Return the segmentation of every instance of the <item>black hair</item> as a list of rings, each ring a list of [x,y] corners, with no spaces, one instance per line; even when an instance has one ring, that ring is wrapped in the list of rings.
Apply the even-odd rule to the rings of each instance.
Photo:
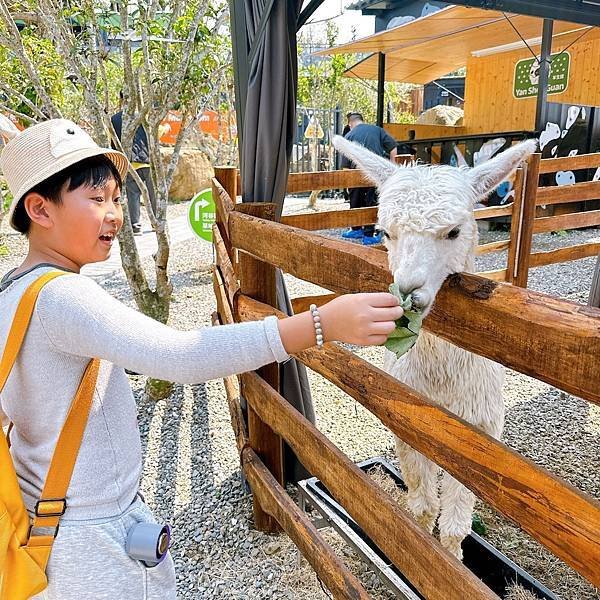
[[[46,179],[32,188],[24,194],[17,204],[12,219],[12,224],[21,234],[28,235],[30,228],[31,220],[25,208],[24,199],[30,193],[37,193],[58,206],[62,203],[61,193],[64,186],[68,183],[66,191],[72,191],[83,186],[90,187],[103,187],[109,179],[113,178],[121,190],[122,186],[122,178],[114,163],[105,155],[98,155],[78,162],[62,170]]]
[[[363,116],[361,113],[355,112],[353,112],[348,115],[348,119],[358,119],[362,121],[364,121]]]

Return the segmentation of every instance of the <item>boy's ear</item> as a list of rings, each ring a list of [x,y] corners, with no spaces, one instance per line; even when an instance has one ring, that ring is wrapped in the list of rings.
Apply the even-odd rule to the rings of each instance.
[[[32,223],[34,223],[46,229],[50,228],[53,224],[53,220],[47,210],[48,200],[39,194],[34,192],[30,192],[23,199],[24,207]]]

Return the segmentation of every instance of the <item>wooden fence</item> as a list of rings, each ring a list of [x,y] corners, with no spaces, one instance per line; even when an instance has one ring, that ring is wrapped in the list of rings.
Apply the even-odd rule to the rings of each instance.
[[[498,597],[425,531],[329,440],[280,396],[277,366],[271,364],[259,371],[225,379],[226,393],[244,473],[253,490],[255,525],[265,531],[285,530],[336,598],[369,598],[366,591],[282,488],[282,440],[286,443],[424,597],[438,600],[489,599]],[[307,349],[295,357],[361,403],[396,435],[449,472],[489,504],[514,522],[594,584],[600,587],[600,503],[444,409],[377,368],[334,343],[319,349]],[[296,308],[322,304],[337,293],[386,290],[391,280],[384,252],[315,235],[309,229],[373,222],[373,210],[291,217],[276,223],[274,204],[236,204],[237,179],[235,169],[217,169],[212,188],[218,209],[214,233],[216,261],[213,277],[217,306],[214,323],[242,322],[280,313],[275,309],[275,267],[330,290],[331,294],[293,299]],[[595,404],[600,404],[600,311],[474,275],[453,275],[445,284],[423,326],[450,342],[546,382]],[[365,184],[358,172],[291,176],[288,191]],[[248,428],[242,416],[240,397],[248,403]],[[515,208],[484,209],[493,212]]]

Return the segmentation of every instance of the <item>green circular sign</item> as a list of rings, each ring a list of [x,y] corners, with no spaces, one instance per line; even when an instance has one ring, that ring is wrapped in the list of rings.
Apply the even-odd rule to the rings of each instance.
[[[188,213],[188,220],[191,230],[200,238],[207,241],[212,242],[213,238],[212,231],[212,227],[215,222],[215,205],[212,196],[212,189],[204,189],[193,197],[190,203]]]

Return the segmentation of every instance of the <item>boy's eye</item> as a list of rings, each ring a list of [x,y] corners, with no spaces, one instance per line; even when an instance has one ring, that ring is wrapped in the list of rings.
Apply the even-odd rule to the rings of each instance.
[[[118,197],[113,200],[113,202],[116,204],[120,204],[121,202],[121,197]]]
[[[93,200],[97,202],[104,202],[104,197],[102,196],[95,196],[97,197],[93,197]]]

